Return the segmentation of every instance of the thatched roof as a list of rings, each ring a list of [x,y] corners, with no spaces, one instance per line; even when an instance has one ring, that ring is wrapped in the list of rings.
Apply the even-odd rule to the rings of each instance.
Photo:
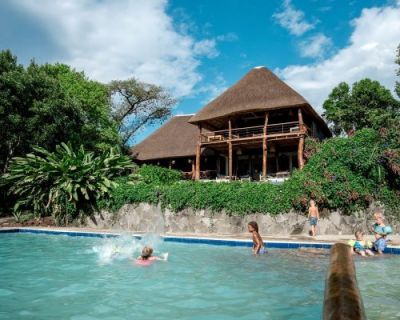
[[[322,119],[302,96],[277,77],[274,73],[264,67],[256,67],[247,73],[244,77],[231,87],[204,107],[189,120],[190,123],[198,123],[204,121],[211,120],[241,113],[280,109],[284,108],[300,106],[306,110],[321,123],[326,126],[325,122]]]
[[[197,126],[193,125],[188,122],[192,115],[185,115],[183,116],[176,116],[171,119],[152,134],[140,143],[134,146],[130,151],[133,158],[140,161],[158,159],[179,157],[194,156],[199,133]]]

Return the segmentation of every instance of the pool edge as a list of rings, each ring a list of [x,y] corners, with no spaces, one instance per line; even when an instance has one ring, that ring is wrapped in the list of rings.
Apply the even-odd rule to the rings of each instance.
[[[121,235],[121,233],[115,232],[104,232],[82,231],[57,230],[37,228],[15,227],[9,228],[0,228],[0,233],[28,233],[54,235],[64,235],[74,237],[78,237],[114,238]],[[161,236],[165,242],[192,243],[224,246],[251,247],[253,241],[244,239],[221,238],[209,237],[177,236],[163,235],[165,236]],[[330,249],[336,242],[323,242],[293,241],[271,240],[264,241],[264,242],[268,248],[293,249],[303,248]],[[387,246],[385,253],[400,255],[400,247]],[[131,235],[137,238],[141,238],[142,234],[138,234],[132,233]]]

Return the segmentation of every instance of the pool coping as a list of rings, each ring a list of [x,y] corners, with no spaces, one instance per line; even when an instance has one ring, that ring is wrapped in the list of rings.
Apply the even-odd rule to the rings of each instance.
[[[87,231],[77,231],[41,228],[17,227],[12,227],[8,228],[0,228],[0,233],[28,233],[54,235],[64,235],[74,237],[86,237],[109,238],[117,237],[125,233],[113,232]],[[252,241],[247,239],[227,238],[219,237],[207,237],[181,236],[161,235],[165,242],[192,243],[224,246],[251,247],[252,245]],[[304,241],[284,240],[271,240],[269,239],[264,242],[268,248],[293,249],[303,248],[330,249],[336,242],[329,241],[323,242]],[[400,255],[400,247],[389,246],[385,249],[385,253]],[[141,238],[144,234],[140,233],[133,233],[129,232],[130,235],[137,238]]]

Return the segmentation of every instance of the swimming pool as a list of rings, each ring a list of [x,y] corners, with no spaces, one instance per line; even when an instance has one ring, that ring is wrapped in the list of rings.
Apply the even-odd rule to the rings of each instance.
[[[269,255],[262,257],[252,257],[246,247],[213,246],[202,244],[167,243],[156,239],[150,239],[159,251],[171,253],[168,263],[160,262],[148,267],[136,267],[123,255],[108,259],[110,246],[124,244],[117,239],[89,238],[15,233],[0,235],[0,319],[53,319],[55,315],[62,319],[276,319],[317,319],[321,317],[325,275],[328,263],[328,255],[307,255],[296,250],[272,249]],[[369,318],[374,319],[368,309],[381,307],[381,296],[375,297],[370,278],[364,275],[372,270],[362,260],[357,269],[364,281],[360,285]],[[391,269],[399,270],[400,258],[396,257],[381,260]],[[395,304],[388,310],[386,320],[396,316]],[[391,300],[385,299],[385,304],[399,298],[393,295]],[[371,293],[371,300],[364,295],[364,290]],[[387,279],[388,286],[384,291],[388,291],[392,280]],[[381,277],[386,278],[380,266]],[[133,254],[125,244],[124,249]]]

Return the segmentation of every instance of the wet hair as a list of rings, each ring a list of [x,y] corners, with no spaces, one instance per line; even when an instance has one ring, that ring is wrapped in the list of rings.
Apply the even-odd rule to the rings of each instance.
[[[355,236],[356,238],[360,237],[364,235],[364,232],[360,230],[359,230],[355,232]]]
[[[258,232],[258,226],[257,222],[253,221],[252,221],[247,224],[250,226],[252,226],[255,231]]]
[[[142,252],[141,256],[143,260],[145,260],[149,259],[153,252],[153,249],[150,247],[145,246],[142,250]]]

